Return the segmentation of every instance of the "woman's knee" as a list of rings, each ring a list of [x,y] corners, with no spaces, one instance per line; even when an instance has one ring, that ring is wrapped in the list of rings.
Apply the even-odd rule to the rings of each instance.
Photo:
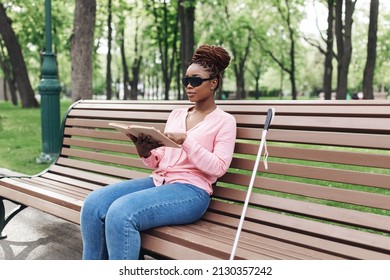
[[[102,196],[100,193],[100,189],[92,191],[88,194],[84,201],[81,212],[82,218],[83,216],[87,216],[92,217],[94,213],[95,214],[99,212],[98,210],[102,205]]]
[[[126,202],[122,199],[119,199],[112,203],[107,212],[106,217],[106,232],[108,235],[113,233],[117,234],[128,230],[132,227],[132,230],[138,230],[139,227],[137,222],[136,215],[137,210],[132,207],[131,203]]]

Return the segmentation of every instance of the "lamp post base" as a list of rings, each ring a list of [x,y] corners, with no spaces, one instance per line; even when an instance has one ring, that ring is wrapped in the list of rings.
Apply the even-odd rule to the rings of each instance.
[[[36,163],[41,164],[46,164],[51,163],[57,158],[57,154],[53,154],[41,153],[41,155],[40,156],[36,158]]]

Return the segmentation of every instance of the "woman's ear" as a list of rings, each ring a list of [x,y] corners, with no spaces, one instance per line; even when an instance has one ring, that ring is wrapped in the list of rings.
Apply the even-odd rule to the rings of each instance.
[[[218,79],[216,78],[212,80],[211,83],[211,89],[214,89],[218,87]]]

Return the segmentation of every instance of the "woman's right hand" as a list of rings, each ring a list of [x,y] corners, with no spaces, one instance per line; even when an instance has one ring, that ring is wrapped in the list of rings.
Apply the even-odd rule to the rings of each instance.
[[[145,135],[141,133],[136,137],[130,134],[126,134],[133,142],[134,143],[137,150],[137,152],[141,157],[146,158],[150,156],[151,154],[151,150],[163,146],[161,142],[153,140],[149,135]]]

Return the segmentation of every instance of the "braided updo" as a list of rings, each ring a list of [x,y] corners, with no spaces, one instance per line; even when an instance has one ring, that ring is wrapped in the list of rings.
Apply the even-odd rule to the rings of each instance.
[[[231,58],[229,54],[223,47],[204,44],[204,45],[199,46],[193,55],[191,60],[191,64],[195,63],[200,65],[205,68],[210,72],[211,77],[214,77],[218,79],[218,87],[220,87],[223,76],[224,71],[228,66],[230,62]]]

